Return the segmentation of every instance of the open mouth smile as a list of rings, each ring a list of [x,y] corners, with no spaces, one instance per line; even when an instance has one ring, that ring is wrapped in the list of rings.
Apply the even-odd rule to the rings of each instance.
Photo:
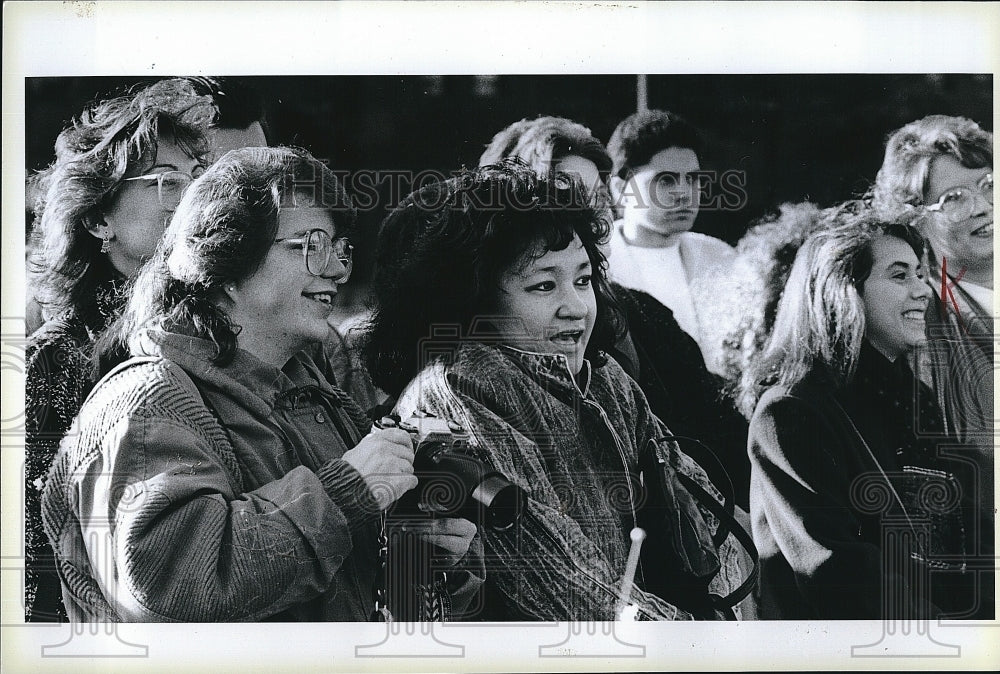
[[[993,222],[990,222],[972,231],[970,234],[975,237],[992,237],[993,233]]]
[[[561,346],[567,346],[571,347],[579,345],[585,331],[581,330],[569,330],[559,332],[550,337],[549,341]]]
[[[332,306],[333,300],[335,293],[327,291],[321,291],[323,292],[307,293],[301,293],[307,298],[321,303],[327,306]]]

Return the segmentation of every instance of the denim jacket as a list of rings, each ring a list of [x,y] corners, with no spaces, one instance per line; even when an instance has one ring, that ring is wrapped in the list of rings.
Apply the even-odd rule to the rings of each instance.
[[[458,422],[470,435],[470,443],[481,458],[528,493],[528,508],[517,526],[506,532],[480,531],[485,551],[486,580],[476,618],[490,620],[614,620],[615,609],[629,551],[629,537],[642,496],[637,467],[640,449],[652,442],[665,459],[668,478],[678,471],[691,476],[709,492],[715,492],[701,468],[668,441],[657,441],[670,431],[652,414],[639,387],[613,359],[596,369],[586,362],[582,387],[577,384],[563,355],[524,352],[510,347],[464,342],[457,346],[452,358],[434,360],[411,382],[396,404],[402,418],[421,410]],[[737,550],[730,538],[718,548],[710,540],[718,524],[674,478],[667,480],[674,525],[671,532],[648,532],[669,537],[683,567],[697,573],[715,572],[711,589],[723,595],[741,582]],[[657,619],[691,619],[685,611],[642,589],[642,574],[656,574],[658,569],[644,568],[629,600],[638,607],[638,617]]]

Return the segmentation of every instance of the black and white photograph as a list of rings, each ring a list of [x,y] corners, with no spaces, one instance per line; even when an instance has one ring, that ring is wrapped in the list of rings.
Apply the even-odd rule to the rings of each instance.
[[[993,154],[998,5],[811,3],[38,3],[5,3],[4,182],[3,633],[10,670],[65,671],[79,667],[363,671],[539,671],[697,669],[996,668]]]

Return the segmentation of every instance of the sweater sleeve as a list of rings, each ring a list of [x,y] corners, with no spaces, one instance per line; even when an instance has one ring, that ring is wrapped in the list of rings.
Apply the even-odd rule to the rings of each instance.
[[[111,427],[101,438],[99,450],[77,473],[75,488],[81,524],[93,570],[108,600],[122,619],[140,621],[212,621],[259,620],[322,594],[352,550],[351,521],[337,504],[349,492],[357,492],[357,503],[364,504],[363,480],[352,470],[321,470],[322,477],[301,466],[251,492],[237,493],[230,473],[209,441],[180,421],[136,414]]]
[[[755,541],[762,554],[762,585],[773,584],[764,588],[760,617],[843,619],[880,618],[883,587],[895,586],[891,593],[904,600],[908,597],[902,578],[904,570],[883,563],[883,554],[879,547],[861,539],[858,534],[862,524],[856,507],[852,503],[852,475],[845,462],[849,448],[837,444],[848,441],[830,425],[828,416],[799,398],[783,397],[761,404],[751,421],[749,447],[752,465],[751,511]],[[795,587],[768,569],[790,567]]]

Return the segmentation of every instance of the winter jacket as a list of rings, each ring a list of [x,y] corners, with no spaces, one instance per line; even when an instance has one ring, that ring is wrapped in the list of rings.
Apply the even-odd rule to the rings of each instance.
[[[615,609],[629,551],[629,535],[647,500],[637,469],[641,451],[653,451],[666,462],[662,469],[665,488],[656,496],[666,503],[666,525],[648,533],[647,546],[652,540],[671,550],[670,559],[643,560],[629,599],[643,619],[692,619],[692,614],[677,597],[659,597],[642,589],[670,567],[687,576],[710,579],[710,590],[725,595],[742,582],[738,549],[730,538],[718,548],[711,539],[719,522],[700,506],[678,479],[678,473],[688,475],[717,497],[703,471],[672,442],[660,439],[670,432],[651,412],[638,386],[612,358],[602,367],[584,366],[584,386],[578,386],[563,355],[531,353],[512,348],[468,341],[459,343],[448,357],[433,361],[409,384],[396,405],[402,418],[416,411],[428,412],[457,423],[468,432],[475,455],[528,493],[527,509],[517,526],[505,531],[480,530],[485,551],[486,577],[478,620],[614,620]]]
[[[939,436],[921,436],[914,431],[913,420],[922,419],[929,428],[940,428],[935,403],[901,358],[892,364],[865,342],[853,380],[840,390],[817,371],[792,387],[773,387],[761,397],[750,424],[749,446],[752,469],[750,502],[753,535],[761,560],[759,614],[762,619],[917,619],[940,615],[935,587],[962,583],[964,525],[960,484],[937,450]]]
[[[365,620],[370,615],[376,570],[379,510],[362,476],[340,457],[368,431],[368,421],[347,395],[330,383],[324,369],[303,352],[279,370],[240,350],[230,366],[213,365],[214,344],[175,333],[148,331],[140,355],[105,377],[82,407],[76,423],[59,450],[43,494],[43,522],[56,553],[64,600],[71,620],[100,621]]]

